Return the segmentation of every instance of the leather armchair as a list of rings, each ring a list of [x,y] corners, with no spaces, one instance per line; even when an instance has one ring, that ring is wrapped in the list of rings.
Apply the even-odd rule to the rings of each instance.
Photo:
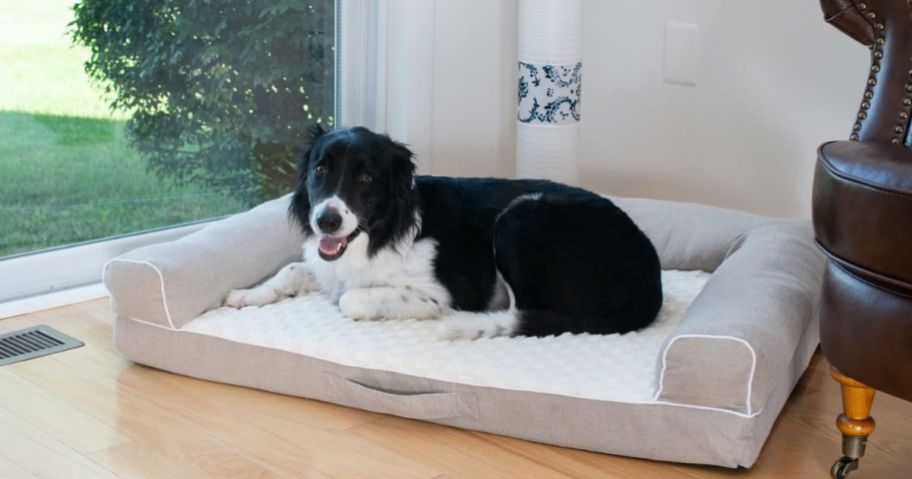
[[[824,354],[833,367],[832,375],[841,385],[844,412],[836,420],[843,437],[843,457],[832,466],[832,477],[843,478],[856,467],[875,424],[869,413],[876,390],[912,401],[912,132],[909,125],[912,112],[912,7],[907,0],[820,0],[827,21],[870,49],[872,59],[869,77],[849,141],[828,142],[819,148],[813,190],[813,219],[817,241],[829,259],[824,279],[820,310],[821,345]]]

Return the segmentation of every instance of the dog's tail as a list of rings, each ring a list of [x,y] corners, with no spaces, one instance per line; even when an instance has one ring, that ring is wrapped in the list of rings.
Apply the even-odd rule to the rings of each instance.
[[[509,299],[509,308],[502,311],[478,313],[472,312],[458,311],[439,319],[440,328],[439,335],[442,339],[452,340],[488,338],[502,336],[527,336],[540,337],[570,333],[608,334],[621,333],[636,329],[642,321],[643,313],[634,311],[614,317],[609,321],[604,318],[571,316],[554,311],[542,310],[518,310],[514,293],[509,285],[504,282]]]

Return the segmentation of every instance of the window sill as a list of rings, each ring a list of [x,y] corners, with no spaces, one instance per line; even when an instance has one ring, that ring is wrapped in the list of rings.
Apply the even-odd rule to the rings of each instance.
[[[108,292],[101,282],[92,284],[19,299],[0,303],[0,320],[22,315],[51,309],[101,298],[108,296]]]

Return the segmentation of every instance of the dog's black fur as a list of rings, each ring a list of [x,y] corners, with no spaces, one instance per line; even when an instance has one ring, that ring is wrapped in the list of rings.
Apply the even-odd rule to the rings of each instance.
[[[359,229],[368,234],[370,256],[385,248],[396,248],[402,238],[417,232],[417,240],[432,238],[438,244],[434,268],[437,279],[450,292],[453,310],[484,311],[493,297],[498,270],[513,291],[520,318],[514,335],[537,336],[557,335],[565,332],[602,334],[622,333],[643,328],[654,320],[662,304],[659,256],[648,238],[624,212],[607,199],[582,189],[542,180],[470,179],[424,176],[414,177],[412,154],[404,145],[361,127],[326,132],[318,128],[313,131],[313,141],[299,164],[299,179],[289,212],[308,233],[310,205],[331,191],[342,198],[359,218]],[[314,173],[319,165],[325,166],[322,177]],[[538,198],[526,197],[522,195],[542,195]]]

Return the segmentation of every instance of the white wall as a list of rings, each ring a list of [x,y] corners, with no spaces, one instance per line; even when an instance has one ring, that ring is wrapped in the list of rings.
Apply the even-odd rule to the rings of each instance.
[[[816,146],[825,140],[846,138],[848,134],[868,70],[867,50],[824,23],[816,1],[777,0],[769,2],[748,2],[741,0],[586,0],[584,6],[584,69],[581,134],[581,185],[615,195],[652,197],[699,202],[781,216],[809,216],[811,184]],[[436,174],[512,176],[515,152],[516,0],[435,0],[435,17],[431,171]],[[662,78],[665,21],[696,23],[701,29],[698,82],[695,87],[666,84]]]
[[[515,125],[517,68],[517,0],[436,0],[435,9],[433,123],[432,170],[434,174],[468,176],[512,176],[515,153]]]

